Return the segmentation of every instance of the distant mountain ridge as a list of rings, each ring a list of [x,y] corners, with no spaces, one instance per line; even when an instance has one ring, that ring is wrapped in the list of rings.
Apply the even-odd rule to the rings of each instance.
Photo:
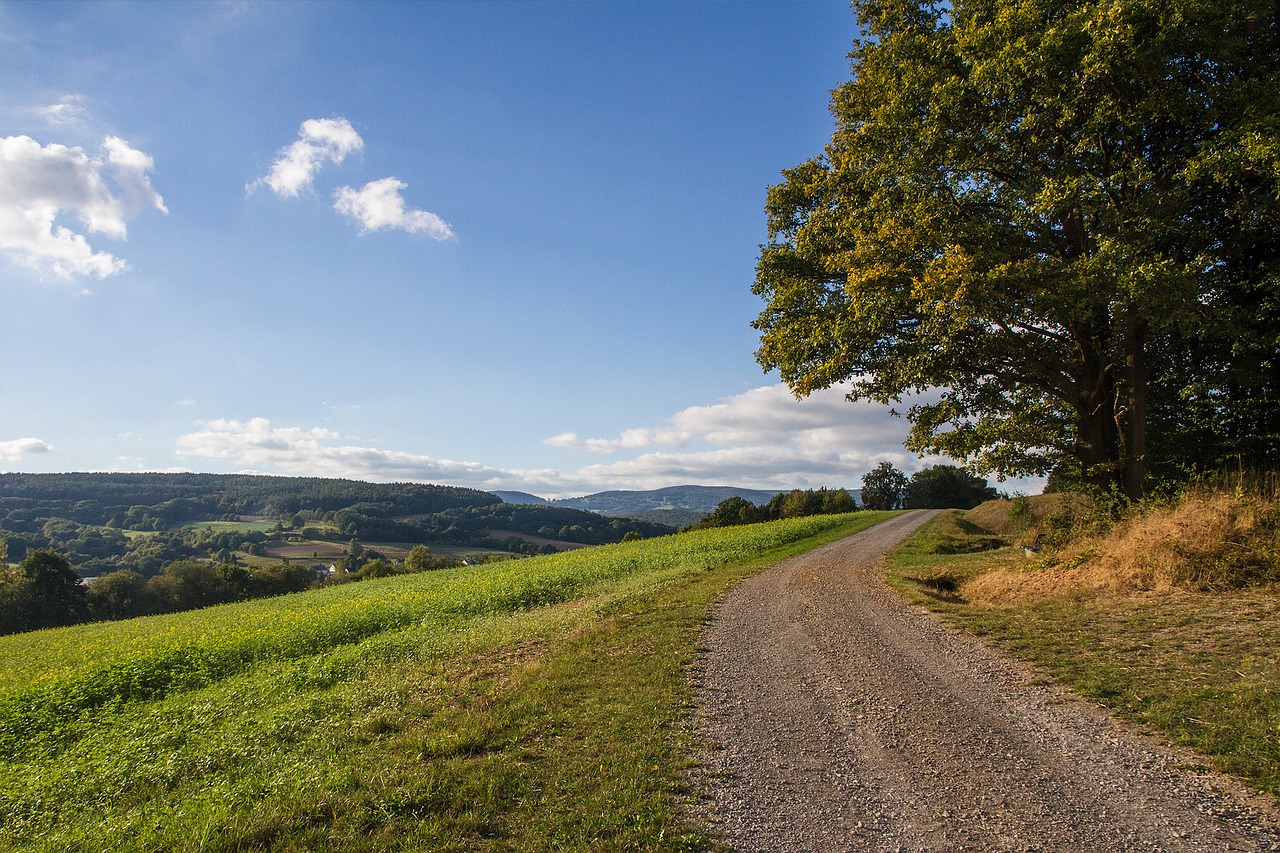
[[[608,515],[629,515],[633,513],[678,510],[705,514],[713,510],[725,499],[737,496],[758,505],[766,503],[782,490],[771,491],[725,486],[682,485],[651,490],[618,490],[601,492],[581,497],[549,500],[525,492],[509,491],[492,492],[507,503],[537,503],[591,511]]]

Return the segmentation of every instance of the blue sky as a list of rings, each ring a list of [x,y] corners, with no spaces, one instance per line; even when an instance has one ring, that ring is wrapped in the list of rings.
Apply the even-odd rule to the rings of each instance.
[[[561,496],[699,482],[767,488],[853,486],[883,458],[909,471],[925,464],[900,448],[906,425],[879,406],[848,404],[837,390],[799,403],[755,362],[753,269],[764,234],[763,195],[783,170],[819,153],[831,134],[829,91],[847,78],[855,22],[846,3],[125,3],[0,3],[0,471],[235,471],[433,482]]]

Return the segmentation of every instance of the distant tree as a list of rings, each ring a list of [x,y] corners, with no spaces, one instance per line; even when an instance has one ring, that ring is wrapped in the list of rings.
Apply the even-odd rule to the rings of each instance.
[[[710,522],[706,526],[730,526],[751,523],[762,520],[762,515],[756,506],[743,498],[738,496],[732,496],[720,502],[715,509],[704,521]]]
[[[889,510],[901,508],[908,484],[908,480],[904,473],[897,469],[889,461],[884,461],[863,477],[861,494],[864,508],[872,510]]]
[[[644,539],[643,535],[636,531],[632,530],[627,532],[623,535],[622,542],[640,541]]]
[[[0,574],[0,634],[10,634],[28,630],[32,627],[30,622],[33,600],[30,581],[15,570],[2,570]]]
[[[112,620],[129,618],[146,614],[153,611],[154,605],[148,592],[146,579],[136,571],[125,569],[102,575],[89,586],[87,591],[90,616],[99,620]]]
[[[774,496],[765,507],[766,516],[771,519],[792,518],[803,517],[822,513],[822,498],[818,493],[812,490],[802,490],[796,489]]]
[[[251,574],[250,570],[234,561],[223,561],[215,554],[214,573],[223,586],[223,590],[219,593],[224,601],[230,601],[254,596],[251,590]]]
[[[824,488],[819,490],[821,498],[821,514],[839,514],[858,511],[857,501],[844,488],[829,490]]]
[[[216,568],[208,564],[190,560],[175,561],[166,566],[160,575],[147,581],[149,591],[161,612],[176,612],[205,607],[233,600],[239,597],[239,591],[224,578],[220,577]]]
[[[404,561],[404,569],[411,572],[418,572],[456,566],[460,562],[455,558],[450,556],[433,554],[426,545],[416,545],[410,552]]]
[[[367,559],[364,546],[358,540],[354,538],[350,540],[345,559],[347,572],[357,572]]]
[[[413,547],[407,556],[404,561],[405,567],[411,571],[422,571],[433,567],[433,563],[435,556],[431,552],[428,546],[420,544]]]
[[[285,562],[249,569],[245,585],[246,595],[253,598],[279,595],[305,590],[314,584],[315,577],[311,568],[301,564]]]
[[[80,576],[73,570],[67,557],[52,550],[40,549],[28,554],[18,566],[18,574],[30,583],[31,611],[28,622],[30,628],[38,628],[72,624],[85,620],[88,615],[87,593]]]
[[[7,568],[8,554],[8,546],[6,540],[2,537],[0,537],[0,570]]]
[[[949,508],[970,509],[985,501],[997,497],[997,491],[988,485],[986,481],[960,468],[950,465],[937,465],[917,471],[908,483],[904,505],[908,509],[931,508]]]
[[[400,573],[396,566],[389,561],[383,558],[378,558],[368,562],[356,573],[358,578],[364,580],[391,576]]]

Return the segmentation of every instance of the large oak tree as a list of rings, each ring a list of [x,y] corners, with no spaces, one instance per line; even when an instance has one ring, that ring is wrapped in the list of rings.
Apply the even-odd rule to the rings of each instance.
[[[1072,463],[1090,483],[1141,496],[1149,464],[1212,464],[1231,452],[1274,456],[1280,429],[1280,302],[1277,273],[1280,250],[1280,37],[1275,0],[854,0],[864,39],[854,43],[852,79],[832,95],[837,128],[823,155],[787,171],[768,197],[770,239],[759,259],[755,289],[768,303],[755,325],[762,332],[758,359],[800,395],[848,381],[852,397],[891,402],[914,390],[940,389],[940,399],[911,406],[909,449],[951,455],[984,472],[1038,475]]]

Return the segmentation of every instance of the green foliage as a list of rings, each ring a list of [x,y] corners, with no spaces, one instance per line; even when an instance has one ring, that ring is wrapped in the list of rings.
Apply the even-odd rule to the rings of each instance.
[[[876,510],[888,510],[902,508],[909,482],[905,474],[896,468],[888,461],[883,461],[875,468],[863,476],[861,495],[864,508]]]
[[[126,569],[102,575],[88,587],[89,610],[92,618],[100,620],[113,620],[129,618],[153,612],[154,607],[146,578],[134,571]]]
[[[701,529],[749,524],[788,518],[797,518],[818,515],[829,515],[853,512],[858,509],[857,503],[845,489],[828,489],[824,487],[817,490],[795,490],[777,493],[766,505],[757,506],[740,496],[732,496],[723,500],[714,511],[686,529]]]
[[[410,552],[404,561],[406,571],[414,572],[431,570],[450,567],[458,565],[458,559],[445,556],[433,554],[426,545],[416,545]],[[640,538],[637,533],[636,538]]]
[[[935,508],[950,508],[969,509],[998,496],[997,491],[988,485],[986,481],[958,467],[949,465],[936,465],[921,470],[913,474],[907,486],[903,506],[908,509]]]
[[[1271,0],[1092,0],[1088,2],[987,0],[877,2],[853,3],[866,39],[854,43],[854,77],[832,96],[837,127],[824,155],[790,170],[768,196],[770,240],[759,258],[755,291],[768,301],[755,326],[762,332],[758,360],[802,394],[848,381],[853,398],[890,402],[930,386],[942,391],[911,406],[909,449],[965,459],[976,471],[1043,475],[1072,459],[1087,483],[1141,497],[1147,466],[1213,465],[1230,454],[1249,453],[1260,463],[1280,452],[1280,287],[1280,146],[1280,26]]]
[[[27,582],[30,595],[27,618],[27,628],[37,628],[67,625],[84,619],[87,614],[87,596],[79,575],[75,573],[66,557],[55,552],[41,549],[30,553],[17,565],[17,574]]]

